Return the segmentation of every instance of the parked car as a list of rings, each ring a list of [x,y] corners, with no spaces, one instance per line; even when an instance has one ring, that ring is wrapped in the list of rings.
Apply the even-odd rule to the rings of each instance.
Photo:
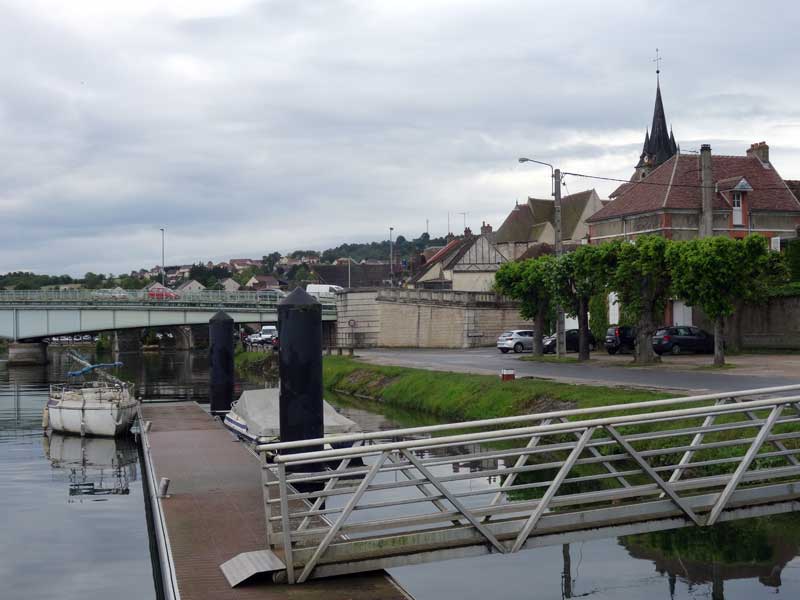
[[[659,328],[652,338],[653,349],[659,356],[666,353],[679,354],[685,352],[714,353],[714,336],[696,327],[688,326],[673,326]]]
[[[612,325],[607,330],[604,345],[608,354],[613,355],[617,353],[626,351],[633,352],[636,342],[636,329],[629,326]]]
[[[177,299],[179,298],[179,294],[171,290],[162,288],[155,288],[148,290],[148,298],[153,299],[160,300]]]
[[[570,329],[565,331],[566,351],[569,352],[579,352],[579,329]],[[556,333],[552,335],[545,337],[543,341],[543,349],[544,353],[556,353],[557,341]],[[596,340],[593,335],[589,331],[589,349],[594,350],[596,346]]]
[[[504,354],[512,350],[516,353],[520,353],[524,351],[532,351],[533,345],[533,330],[512,330],[502,333],[497,340],[497,348]]]

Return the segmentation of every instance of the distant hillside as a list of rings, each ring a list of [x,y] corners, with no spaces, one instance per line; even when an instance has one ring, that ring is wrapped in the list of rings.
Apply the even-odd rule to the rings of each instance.
[[[349,257],[356,261],[372,259],[383,260],[388,260],[390,251],[389,240],[378,242],[345,244],[323,251],[320,261],[330,263],[340,257]],[[401,258],[409,258],[421,252],[428,246],[445,245],[445,237],[437,238],[430,238],[429,234],[424,233],[414,240],[408,240],[402,235],[395,240],[393,249],[394,255]]]

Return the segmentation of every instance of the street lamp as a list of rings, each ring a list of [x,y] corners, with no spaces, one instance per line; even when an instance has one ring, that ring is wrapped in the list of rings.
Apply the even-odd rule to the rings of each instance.
[[[165,276],[165,228],[161,227],[160,230],[162,234],[162,285],[166,286],[165,281],[166,274]]]
[[[554,225],[555,251],[557,257],[563,255],[561,216],[561,174],[560,169],[554,168],[551,164],[541,161],[524,157],[520,157],[518,160],[520,164],[528,162],[548,166],[551,170],[551,174],[553,186],[552,194],[554,198]],[[562,357],[565,351],[565,321],[563,308],[559,305],[557,308],[557,341],[556,348],[558,357]]]
[[[390,283],[392,288],[394,284],[393,277],[393,270],[394,272],[393,263],[393,243],[392,239],[393,235],[393,230],[394,228],[390,226],[389,228],[390,258]]]

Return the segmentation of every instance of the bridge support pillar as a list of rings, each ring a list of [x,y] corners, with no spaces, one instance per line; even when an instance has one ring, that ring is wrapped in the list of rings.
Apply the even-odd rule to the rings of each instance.
[[[122,353],[139,352],[141,349],[141,335],[139,329],[133,329],[131,330],[120,330],[114,331],[113,342],[113,352],[118,353]]]
[[[175,341],[175,350],[192,350],[194,347],[194,338],[192,326],[180,326],[173,329],[173,333]]]
[[[8,355],[8,364],[13,366],[16,365],[43,365],[48,363],[47,344],[40,342],[13,342],[9,344]]]

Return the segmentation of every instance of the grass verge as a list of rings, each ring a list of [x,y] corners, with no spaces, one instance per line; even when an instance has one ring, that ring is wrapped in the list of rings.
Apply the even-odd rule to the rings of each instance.
[[[235,354],[234,359],[234,365],[236,370],[242,372],[251,372],[262,373],[267,371],[277,364],[276,356],[271,352],[240,351]]]
[[[403,367],[371,365],[346,357],[326,356],[323,363],[325,388],[370,399],[402,409],[426,413],[450,420],[470,420],[509,416],[567,408],[583,408],[658,399],[668,397],[666,393],[637,389],[560,383],[542,379],[526,378],[504,383],[496,376],[433,371]]]
[[[543,355],[539,356],[535,355],[530,355],[524,356],[518,360],[534,362],[555,363],[576,363],[580,362],[577,358],[573,357],[560,357],[553,355]]]

